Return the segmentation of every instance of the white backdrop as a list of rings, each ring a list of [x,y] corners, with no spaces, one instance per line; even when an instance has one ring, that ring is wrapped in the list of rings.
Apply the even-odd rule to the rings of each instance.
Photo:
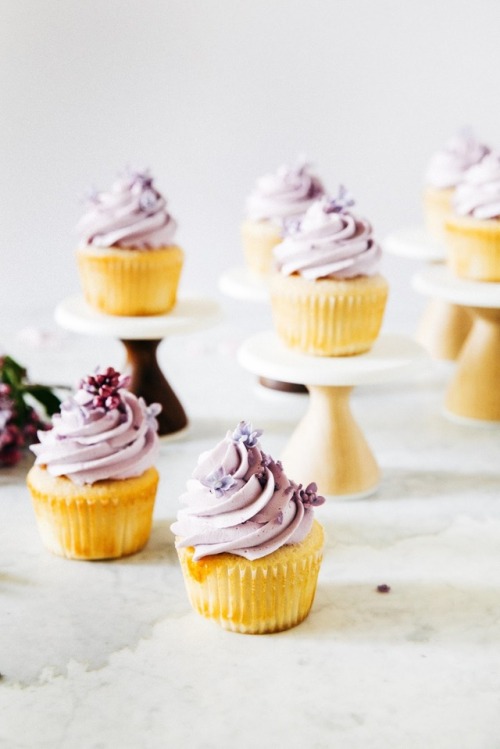
[[[0,314],[19,306],[46,309],[79,287],[73,253],[76,242],[74,226],[81,213],[80,197],[90,185],[106,189],[123,166],[150,167],[180,226],[178,237],[188,256],[181,288],[217,293],[217,280],[222,270],[241,263],[239,228],[245,198],[258,176],[305,153],[331,190],[343,181],[357,197],[359,209],[371,220],[380,239],[394,228],[420,222],[420,191],[423,171],[431,153],[461,126],[471,125],[480,137],[500,147],[500,99],[498,92],[500,3],[495,0],[439,2],[431,0],[84,0],[0,0]],[[389,327],[412,326],[423,303],[408,285],[415,264],[387,257],[384,266],[392,288],[386,322]]]

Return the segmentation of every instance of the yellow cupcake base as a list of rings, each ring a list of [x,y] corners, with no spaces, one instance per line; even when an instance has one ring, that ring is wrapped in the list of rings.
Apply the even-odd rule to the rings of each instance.
[[[184,256],[183,252],[177,245],[149,250],[87,247],[77,250],[77,260],[81,283],[85,298],[89,305],[107,314],[122,316],[146,316],[164,314],[170,311],[175,305]]]
[[[128,555],[140,550],[146,543],[150,535],[155,498],[159,477],[155,468],[148,469],[141,476],[127,479],[99,481],[91,485],[78,486],[66,477],[52,477],[45,468],[34,466],[28,473],[27,482],[32,498],[38,529],[43,543],[52,553],[72,559],[91,560],[116,558]]]
[[[245,262],[249,270],[256,275],[264,277],[268,275],[273,268],[273,251],[275,246],[282,242],[283,238],[281,233],[276,225],[268,221],[252,221],[248,220],[242,223],[241,230],[242,242]]]
[[[217,622],[225,629],[245,634],[261,634],[277,632],[296,626],[308,615],[314,599],[324,544],[324,533],[320,524],[315,520],[312,529],[302,543],[282,547],[268,556],[252,561],[227,553],[205,557],[198,561],[193,560],[193,548],[177,548],[188,596],[193,607],[198,613]]]
[[[449,216],[446,222],[446,242],[448,253],[448,264],[452,272],[459,277],[472,280],[490,282],[500,282],[500,220],[494,219],[481,220],[468,217]]]
[[[425,227],[429,235],[434,239],[440,242],[445,241],[445,221],[452,210],[452,199],[454,192],[454,188],[441,189],[429,186],[424,189],[423,198],[423,206]]]
[[[320,356],[346,356],[359,354],[369,350],[380,332],[388,293],[388,284],[381,275],[360,277],[346,280],[323,279],[307,280],[295,275],[287,277],[276,272],[271,278],[271,300],[274,325],[278,335],[286,346],[304,353]]]

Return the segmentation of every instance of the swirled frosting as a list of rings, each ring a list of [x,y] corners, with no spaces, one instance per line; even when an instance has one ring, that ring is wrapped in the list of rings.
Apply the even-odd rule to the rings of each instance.
[[[81,238],[81,246],[112,247],[134,249],[150,249],[172,245],[177,226],[175,221],[168,212],[165,198],[160,194],[153,184],[153,179],[148,172],[135,172],[115,181],[109,192],[93,192],[87,199],[87,211],[79,222],[76,229]]]
[[[258,180],[255,188],[246,200],[246,211],[248,218],[255,221],[264,220],[270,220],[282,225],[287,219],[302,215],[315,199],[324,194],[324,188],[319,178],[311,173],[307,164],[301,164],[294,167],[282,166],[273,174],[265,175]]]
[[[258,440],[262,432],[241,421],[237,428],[231,432],[212,450],[201,455],[193,476],[187,483],[187,491],[179,499],[187,506],[178,512],[177,520],[172,526],[179,547],[194,547],[194,559],[227,552],[253,560],[268,555],[284,545],[300,543],[310,531],[313,520],[313,507],[324,503],[324,498],[317,495],[315,485],[311,484],[305,489],[286,478],[282,465],[263,453]]]
[[[281,244],[274,247],[274,256],[276,269],[285,275],[297,274],[306,279],[315,280],[323,278],[344,279],[377,274],[381,257],[381,248],[373,239],[371,225],[363,218],[354,215],[349,209],[354,203],[345,189],[341,187],[337,198],[333,199],[325,197],[315,202],[308,210],[302,220],[295,225],[289,227],[289,232]]]
[[[104,479],[124,479],[140,475],[155,463],[159,448],[156,416],[161,408],[156,404],[147,407],[143,399],[137,397],[126,389],[129,379],[110,368],[83,379],[75,395],[63,402],[59,413],[52,417],[52,430],[38,432],[39,443],[30,446],[36,457],[35,464],[44,466],[53,477],[66,476],[78,485],[91,484]]]
[[[461,216],[470,216],[480,219],[500,219],[500,152],[488,154],[479,164],[470,168],[463,177],[463,181],[457,186],[453,198],[453,206],[455,213]]]
[[[478,141],[470,131],[464,130],[456,135],[447,142],[444,147],[432,156],[425,173],[425,181],[428,185],[441,189],[454,188],[462,179],[468,169],[481,161],[490,151],[489,147]]]

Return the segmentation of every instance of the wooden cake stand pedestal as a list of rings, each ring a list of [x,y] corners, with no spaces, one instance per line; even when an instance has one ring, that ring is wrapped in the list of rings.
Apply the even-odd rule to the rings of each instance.
[[[239,351],[239,361],[244,368],[254,373],[260,372],[269,377],[289,381],[301,380],[306,383],[310,395],[309,408],[293,433],[282,455],[282,461],[291,478],[305,485],[313,481],[317,483],[320,493],[337,497],[360,498],[371,494],[379,487],[380,469],[360,428],[355,421],[350,410],[350,394],[355,385],[380,383],[399,379],[410,373],[414,373],[418,365],[427,361],[427,356],[419,344],[403,336],[382,335],[369,353],[347,357],[315,357],[298,353],[284,346],[274,332],[266,331],[253,336],[243,343]]]
[[[434,359],[452,361],[457,358],[472,326],[472,320],[468,310],[461,306],[439,297],[430,300],[422,316],[417,329],[416,338]],[[412,259],[420,260],[435,265],[444,263],[446,259],[445,248],[439,243],[427,234],[423,227],[414,227],[395,232],[387,237],[384,242],[384,250],[391,254]]]
[[[445,413],[454,420],[466,423],[500,423],[500,283],[492,283],[469,281],[456,277],[444,266],[437,266],[418,273],[412,281],[416,290],[424,294],[435,296],[464,308],[472,319],[472,328],[457,360],[457,368],[447,390],[445,398]]]
[[[65,298],[55,309],[55,319],[61,327],[71,331],[87,335],[113,337],[118,338],[124,345],[127,356],[127,364],[131,377],[131,391],[145,399],[147,403],[157,402],[161,404],[162,410],[158,416],[159,434],[163,436],[178,432],[187,426],[188,420],[182,405],[160,369],[157,358],[157,349],[162,340],[167,336],[189,333],[213,324],[220,316],[220,310],[217,303],[209,299],[197,296],[189,297],[180,297],[173,311],[164,315],[137,317],[114,316],[101,313],[91,308],[82,295]]]
[[[270,305],[269,283],[265,276],[261,278],[251,273],[246,267],[235,267],[225,272],[219,279],[219,288],[221,292],[230,297],[238,300]],[[261,373],[257,372],[260,385],[273,391],[303,394],[307,392],[306,388],[302,383],[286,382],[265,376]]]

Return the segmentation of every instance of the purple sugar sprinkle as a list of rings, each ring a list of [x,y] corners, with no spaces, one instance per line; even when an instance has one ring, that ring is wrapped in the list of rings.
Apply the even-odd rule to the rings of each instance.
[[[381,584],[377,586],[376,591],[379,593],[384,594],[389,593],[391,589],[389,585],[385,584]]]
[[[302,484],[296,485],[294,487],[294,495],[297,500],[302,502],[305,509],[313,507],[317,507],[325,503],[325,498],[322,496],[317,494],[317,487],[316,483],[312,482],[304,489],[302,488]]]

